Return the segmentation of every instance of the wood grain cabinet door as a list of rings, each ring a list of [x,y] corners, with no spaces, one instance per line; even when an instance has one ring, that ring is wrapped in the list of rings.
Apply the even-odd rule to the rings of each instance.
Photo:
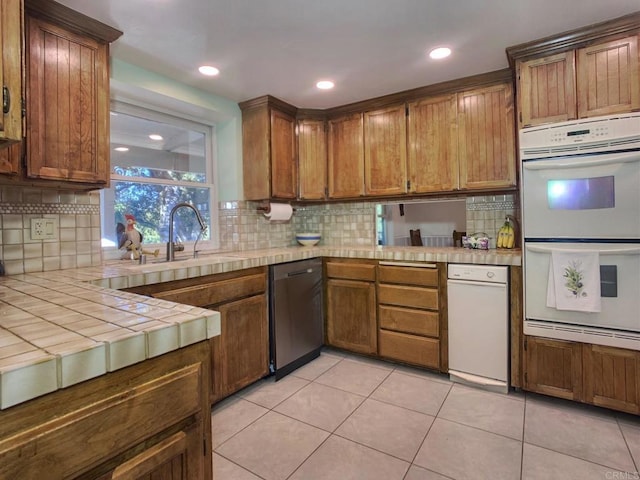
[[[27,73],[27,177],[105,185],[109,182],[109,93],[108,44],[70,32],[54,24],[28,16],[27,21],[26,55]]]
[[[640,91],[638,45],[638,35],[625,38],[577,50],[578,100],[578,114],[579,118],[607,115],[623,112],[628,112],[640,109]]]
[[[451,94],[446,96],[424,99],[409,104],[408,131],[408,172],[410,183],[409,190],[413,193],[420,193],[457,190],[459,186],[458,163],[456,96]]]
[[[583,354],[584,384],[585,401],[592,404],[636,414],[640,413],[640,352],[597,345],[583,345]]]
[[[329,198],[342,198],[359,197],[364,195],[364,162],[363,117],[362,113],[355,114],[329,120],[328,159],[328,167],[329,173],[328,180]]]
[[[324,120],[308,119],[302,119],[298,121],[298,142],[299,190],[298,194],[300,199],[311,200],[321,200],[326,198],[327,192],[327,144],[326,125]]]
[[[360,353],[371,354],[377,354],[377,332],[375,283],[371,282],[337,279],[327,279],[327,310],[326,314],[327,328],[327,340],[330,345]]]
[[[212,350],[213,382],[214,400],[222,398],[267,375],[269,362],[268,349],[268,323],[266,294],[262,294],[214,307],[221,313],[221,336],[211,338]]]
[[[22,107],[21,103],[22,95],[21,60],[21,31],[22,17],[20,0],[3,0],[0,4],[0,45],[2,53],[0,55],[0,88],[2,86],[3,112],[0,116],[0,149],[22,139]],[[0,164],[0,173],[6,169]],[[8,173],[17,173],[12,170]]]
[[[295,118],[272,108],[270,115],[271,125],[271,197],[275,198],[290,199],[295,199],[297,192],[296,138],[295,133]]]
[[[558,122],[575,119],[577,115],[576,108],[576,76],[575,51],[570,51],[532,60],[518,62],[518,76],[520,115],[519,123],[520,128],[547,123]]]
[[[524,389],[531,391],[577,401],[582,400],[582,344],[574,342],[527,336],[525,340],[524,381]]]
[[[461,93],[458,94],[458,133],[460,180],[460,189],[487,189],[516,186],[515,124],[512,85],[508,83]]]
[[[364,113],[364,158],[365,194],[374,196],[402,194],[407,192],[407,178],[406,117],[405,104],[397,106]]]

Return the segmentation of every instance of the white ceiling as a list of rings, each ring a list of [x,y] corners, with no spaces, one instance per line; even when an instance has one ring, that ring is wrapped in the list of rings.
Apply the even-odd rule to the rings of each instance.
[[[640,0],[106,0],[58,0],[63,4],[123,31],[124,35],[112,45],[111,56],[237,102],[267,94],[273,95],[299,107],[326,108],[507,67],[506,47],[620,16],[640,10]],[[438,62],[426,58],[426,51],[440,45],[450,46],[454,52],[448,59]],[[196,71],[202,63],[212,64],[221,70],[219,77],[205,78]],[[331,91],[319,91],[314,87],[318,79],[333,79],[337,86]]]

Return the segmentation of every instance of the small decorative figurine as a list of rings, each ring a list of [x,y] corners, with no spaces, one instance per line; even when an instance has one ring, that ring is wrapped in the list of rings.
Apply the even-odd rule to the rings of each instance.
[[[135,228],[136,221],[134,216],[130,214],[125,214],[126,223],[126,227],[120,222],[117,223],[116,230],[118,241],[118,249],[125,249],[126,251],[122,258],[124,259],[131,258],[137,260],[141,254],[150,254],[157,258],[159,251],[158,249],[152,252],[144,250],[141,245],[143,240],[143,236],[141,232]]]

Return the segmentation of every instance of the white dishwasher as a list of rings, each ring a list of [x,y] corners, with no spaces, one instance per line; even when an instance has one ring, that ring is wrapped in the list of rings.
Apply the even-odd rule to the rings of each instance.
[[[449,372],[451,381],[474,385],[496,391],[507,392],[509,385],[509,316],[508,267],[504,266],[449,264],[447,285],[448,305],[448,330]]]

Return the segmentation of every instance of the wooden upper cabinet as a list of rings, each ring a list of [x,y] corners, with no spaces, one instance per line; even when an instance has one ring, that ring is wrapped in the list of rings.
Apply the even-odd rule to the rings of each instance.
[[[42,18],[57,10],[47,8],[54,2],[32,1],[26,0],[25,5],[26,12],[27,144],[27,177],[75,182],[93,185],[106,186],[109,181],[109,43],[122,33],[100,23],[101,30],[110,37],[104,40],[92,32],[79,32],[76,24],[69,18],[69,24],[63,23],[68,17]],[[97,22],[84,16],[80,16],[89,28]],[[77,12],[69,11],[75,16],[79,16]],[[38,9],[46,7],[45,13]]]
[[[249,200],[261,200],[273,198],[295,199],[297,190],[296,139],[295,130],[295,108],[268,95],[241,103],[242,115],[243,175],[244,199]]]
[[[327,192],[327,145],[326,124],[324,120],[312,119],[302,119],[298,121],[298,144],[299,188],[298,195],[300,199],[311,200],[321,200],[326,198]]]
[[[2,85],[3,113],[0,117],[0,149],[22,140],[22,102],[23,94],[22,90],[21,55],[21,41],[22,9],[20,0],[3,0],[0,4],[0,45],[2,52],[0,56],[0,87]],[[8,169],[5,163],[0,162],[0,172],[17,173],[17,169],[12,167]]]
[[[583,48],[577,51],[578,114],[579,118],[607,115],[640,109],[640,90],[638,48],[638,34],[629,37]]]
[[[405,104],[364,113],[364,159],[365,195],[390,195],[407,193],[407,178],[406,113]]]
[[[296,139],[295,132],[295,117],[274,109],[271,109],[270,115],[271,125],[271,194],[272,198],[295,199],[297,191]]]
[[[413,193],[438,192],[458,189],[458,171],[456,94],[438,97],[429,98],[409,103],[408,132],[408,176],[410,183],[409,190]]]
[[[341,198],[358,197],[364,195],[364,153],[363,130],[363,113],[357,113],[329,120],[328,157],[328,185],[330,198]]]
[[[510,187],[516,184],[515,124],[513,98],[513,88],[510,82],[489,87],[458,93],[458,134],[460,181],[460,189],[484,189]]]
[[[576,118],[575,53],[571,51],[557,54],[542,58],[521,62],[519,66],[519,100],[521,120],[521,126],[531,126],[545,123],[565,121]]]

